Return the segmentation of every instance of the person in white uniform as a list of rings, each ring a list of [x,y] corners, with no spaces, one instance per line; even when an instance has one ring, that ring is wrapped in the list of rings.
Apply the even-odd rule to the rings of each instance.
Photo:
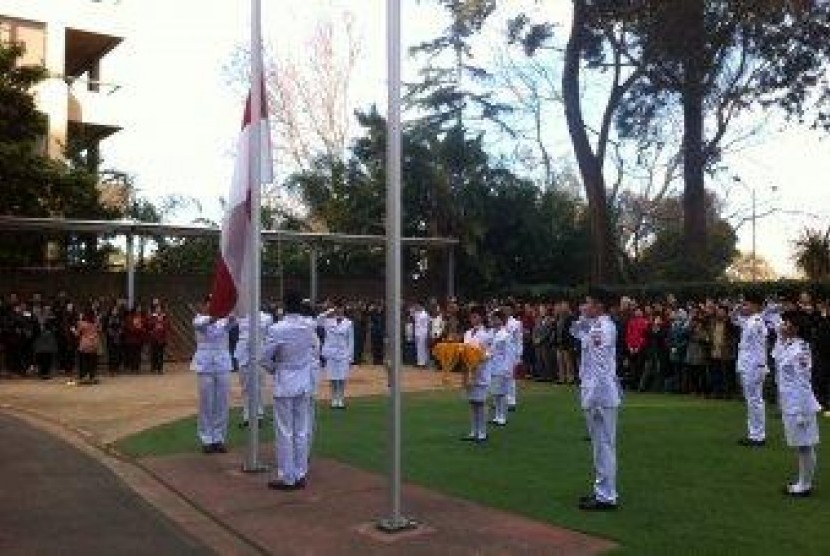
[[[191,362],[191,370],[195,371],[198,381],[198,404],[197,435],[204,453],[225,453],[229,411],[230,373],[233,365],[228,346],[228,332],[233,320],[228,318],[220,319],[208,315],[208,310],[210,299],[206,298],[197,309],[197,313],[193,320],[196,342],[196,350]]]
[[[309,407],[313,389],[313,377],[319,362],[318,340],[314,321],[302,315],[302,300],[298,294],[289,291],[284,299],[285,317],[271,326],[263,350],[262,363],[273,375],[274,417],[276,445],[277,476],[267,484],[269,488],[277,490],[297,490],[307,487],[311,428]]]
[[[749,294],[744,297],[744,302],[732,316],[732,320],[741,330],[736,369],[740,380],[747,407],[747,436],[739,441],[741,445],[753,447],[765,446],[766,441],[765,404],[763,396],[763,384],[768,373],[767,354],[768,328],[762,313],[763,298],[755,294]]]
[[[510,358],[510,335],[505,326],[505,312],[496,309],[491,316],[492,336],[490,352],[491,393],[493,397],[493,406],[494,414],[491,423],[496,426],[506,426],[508,418],[508,405],[507,401]]]
[[[325,335],[322,348],[322,356],[325,361],[325,368],[331,388],[331,408],[345,409],[345,388],[354,355],[354,335],[352,322],[345,316],[342,304],[337,304],[334,308],[326,311],[318,317],[318,323],[324,330]]]
[[[812,389],[812,358],[809,344],[802,337],[802,322],[798,313],[793,310],[781,315],[776,344],[773,350],[780,407],[787,445],[796,450],[799,470],[797,481],[785,487],[784,494],[794,497],[806,497],[811,495],[813,487],[813,479],[817,463],[816,446],[819,442],[819,434],[817,415],[821,409]]]
[[[429,360],[428,343],[431,319],[424,307],[420,305],[415,305],[412,312],[413,326],[413,330],[416,347],[416,366],[424,369],[427,365]]]
[[[509,347],[509,373],[507,378],[508,384],[507,402],[509,411],[515,411],[517,406],[517,384],[515,376],[516,370],[522,360],[523,350],[523,331],[522,322],[515,317],[516,306],[511,303],[504,308],[507,318],[505,326],[510,338]]]
[[[464,343],[478,346],[484,351],[487,357],[469,376],[466,391],[467,398],[470,405],[471,426],[470,433],[461,440],[479,443],[487,442],[487,431],[485,409],[485,404],[490,383],[490,353],[492,338],[491,332],[484,327],[484,308],[475,305],[470,311],[469,319],[471,327],[464,335]]]
[[[247,316],[238,318],[239,334],[237,343],[234,352],[234,356],[239,366],[239,380],[243,396],[243,402],[242,406],[243,418],[240,428],[246,428],[249,424],[249,402],[252,377],[259,381],[259,400],[257,400],[256,414],[259,421],[263,421],[264,413],[264,404],[263,399],[266,395],[264,376],[258,365],[253,364],[250,360],[249,339],[249,320]],[[257,349],[257,360],[261,352],[262,346],[269,327],[273,324],[273,318],[265,312],[260,312],[260,322],[259,349]]]
[[[588,298],[581,310],[580,318],[572,324],[571,333],[581,344],[582,352],[579,371],[581,406],[584,413],[592,446],[595,477],[593,493],[580,499],[579,508],[586,511],[613,510],[618,507],[618,494],[616,486],[617,465],[616,444],[618,411],[621,404],[621,391],[617,373],[617,333],[616,326],[605,310],[611,298],[604,293],[598,292]]]
[[[316,409],[317,395],[322,373],[321,359],[319,355],[321,352],[321,344],[319,336],[317,332],[317,323],[314,317],[314,311],[312,303],[309,299],[303,299],[301,307],[301,314],[306,321],[315,331],[315,349],[318,354],[314,361],[315,365],[313,366],[311,393],[308,406],[309,416],[309,460],[313,445],[316,429]]]

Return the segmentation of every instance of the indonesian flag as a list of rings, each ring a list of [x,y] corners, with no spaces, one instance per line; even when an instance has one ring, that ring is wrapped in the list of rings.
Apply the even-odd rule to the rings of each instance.
[[[273,180],[270,135],[267,116],[267,107],[264,83],[262,83],[261,110],[252,110],[252,102],[250,93],[246,102],[241,132],[238,139],[236,159],[231,187],[221,231],[221,252],[216,264],[209,311],[211,316],[222,318],[232,313],[240,316],[248,314],[249,290],[259,286],[259,275],[252,275],[251,261],[252,237],[252,214],[259,218],[259,209],[252,206],[252,187],[258,187]],[[254,149],[258,150],[260,165],[258,171],[251,172],[255,158],[251,156]],[[254,117],[259,121],[253,122]]]

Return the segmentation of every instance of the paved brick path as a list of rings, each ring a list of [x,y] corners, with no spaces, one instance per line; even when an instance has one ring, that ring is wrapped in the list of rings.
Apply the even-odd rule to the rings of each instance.
[[[0,379],[0,405],[7,404],[19,409],[32,411],[87,433],[98,442],[107,444],[136,432],[148,429],[195,413],[197,392],[194,375],[184,364],[171,365],[165,375],[124,375],[111,378],[103,375],[98,386],[68,386],[66,379],[58,378],[48,381],[32,379]],[[386,373],[382,367],[363,366],[356,369],[348,386],[348,396],[362,396],[380,394],[386,391]],[[437,372],[408,370],[404,372],[403,387],[407,392],[442,388],[442,377]],[[232,387],[233,404],[241,405],[241,394],[237,378],[233,374]],[[328,397],[328,389],[321,385],[320,396],[324,399]]]

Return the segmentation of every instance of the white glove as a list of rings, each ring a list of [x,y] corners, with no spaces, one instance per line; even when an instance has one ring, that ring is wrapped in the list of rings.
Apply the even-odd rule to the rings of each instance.
[[[805,415],[800,413],[796,415],[796,420],[795,418],[796,425],[800,427],[804,427],[807,425],[808,421]]]

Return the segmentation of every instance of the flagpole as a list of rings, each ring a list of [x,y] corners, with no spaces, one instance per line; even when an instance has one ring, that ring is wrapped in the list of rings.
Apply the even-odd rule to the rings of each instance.
[[[261,0],[251,0],[251,77],[250,96],[249,169],[248,175],[250,196],[251,224],[250,251],[248,316],[250,372],[247,404],[249,420],[249,432],[246,458],[243,464],[243,470],[247,472],[260,472],[266,470],[259,460],[259,421],[258,414],[261,396],[260,389],[260,319],[261,297],[261,222],[260,217],[262,174],[261,147],[263,114],[261,113],[263,88],[262,42],[261,33]]]
[[[401,352],[400,318],[402,313],[401,296],[401,165],[402,152],[401,121],[401,33],[400,0],[387,0],[387,77],[388,81],[386,211],[386,282],[387,358],[390,392],[389,463],[389,497],[390,515],[378,522],[378,529],[388,533],[395,533],[413,528],[415,523],[401,515],[401,393],[400,386]]]

